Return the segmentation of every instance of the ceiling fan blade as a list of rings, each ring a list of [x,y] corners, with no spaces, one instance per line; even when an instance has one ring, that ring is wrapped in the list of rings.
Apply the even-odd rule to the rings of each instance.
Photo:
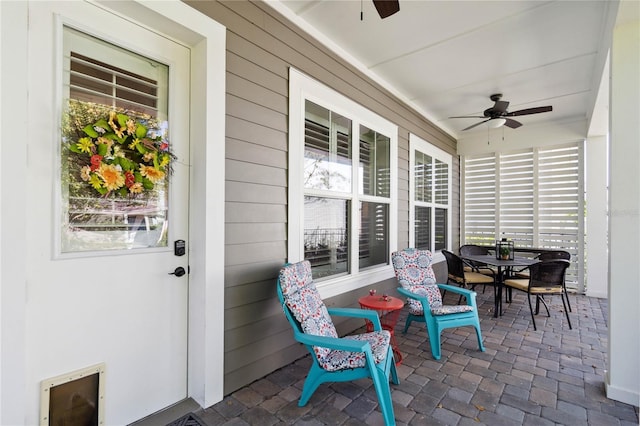
[[[382,19],[392,15],[400,10],[399,4],[399,0],[372,0],[379,14]]]
[[[461,130],[464,131],[465,131],[473,128],[487,122],[491,120],[491,118],[490,118],[488,119],[487,119],[472,125],[464,129]]]
[[[478,118],[483,119],[487,117],[481,116],[452,116],[447,118]]]
[[[517,116],[534,114],[548,112],[552,111],[552,106],[544,106],[542,107],[537,107],[524,109],[507,113],[506,115],[509,116]]]
[[[505,118],[503,117],[506,121],[504,125],[510,128],[514,129],[519,127],[523,124],[515,120],[509,118]]]

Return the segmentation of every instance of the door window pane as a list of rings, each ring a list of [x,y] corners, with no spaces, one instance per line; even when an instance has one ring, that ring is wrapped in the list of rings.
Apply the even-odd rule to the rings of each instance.
[[[61,165],[62,175],[62,197],[61,252],[129,249],[167,246],[169,186],[172,156],[168,136],[168,66],[69,28],[64,28],[64,55]]]
[[[348,247],[349,237],[349,202],[345,200],[318,197],[306,196],[304,206],[304,258],[311,262],[313,277],[317,279],[348,272],[348,265],[349,251]]]
[[[390,196],[390,138],[372,130],[364,126],[360,126],[359,168],[360,184],[360,194],[388,197]]]

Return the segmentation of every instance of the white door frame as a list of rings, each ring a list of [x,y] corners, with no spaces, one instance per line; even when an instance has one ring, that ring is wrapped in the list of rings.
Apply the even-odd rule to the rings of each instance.
[[[188,395],[205,408],[223,398],[224,348],[220,343],[224,335],[224,201],[225,82],[226,28],[178,0],[158,2],[129,1],[93,2],[128,19],[132,19],[149,29],[162,33],[191,49],[191,160],[190,235],[189,324]],[[1,143],[0,152],[0,360],[0,424],[22,424],[27,419],[37,419],[40,414],[31,409],[38,406],[38,383],[27,383],[26,371],[28,355],[25,349],[27,327],[26,320],[27,268],[35,266],[25,264],[23,255],[26,251],[25,235],[27,210],[24,181],[14,179],[27,173],[27,151],[24,144]],[[0,60],[0,91],[1,97],[0,140],[5,141],[24,139],[27,121],[27,80],[24,76],[36,71],[37,64],[28,64],[26,50],[27,42],[28,2],[1,2],[0,7],[0,21],[2,25]]]

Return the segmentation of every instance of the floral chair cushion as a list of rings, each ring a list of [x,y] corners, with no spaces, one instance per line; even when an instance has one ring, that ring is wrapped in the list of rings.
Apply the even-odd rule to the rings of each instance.
[[[430,304],[442,305],[439,291],[436,286],[437,295],[433,292],[428,292],[420,293],[415,286],[422,286],[435,284],[436,280],[435,275],[431,266],[432,260],[432,255],[430,251],[413,249],[407,249],[396,252],[392,255],[392,260],[396,276],[400,285],[409,291],[430,297]],[[411,314],[418,315],[423,315],[422,305],[418,300],[412,299],[408,299],[408,307]],[[435,298],[432,302],[431,297]]]
[[[352,368],[365,367],[366,359],[364,352],[351,352],[339,350],[332,350],[324,359],[320,361],[320,366],[328,371],[334,371]],[[370,344],[375,363],[379,363],[386,358],[391,336],[389,331],[384,330],[356,335],[346,336],[344,338],[362,341],[368,341]]]
[[[310,262],[304,261],[282,268],[279,275],[279,280],[285,302],[302,328],[303,332],[314,335],[338,338],[338,334],[325,306],[313,282]],[[330,348],[314,347],[314,351],[318,360],[322,365],[331,352]]]
[[[432,255],[430,251],[413,249],[407,249],[397,252],[392,255],[393,266],[399,283],[402,287],[421,296],[426,296],[429,302],[431,315],[443,315],[461,312],[468,312],[473,310],[473,306],[463,305],[443,305],[440,291],[438,287],[435,283],[436,279],[431,265],[432,261]],[[422,304],[418,300],[409,298],[408,301],[409,312],[414,315],[423,315],[423,309]]]
[[[304,261],[282,268],[279,275],[279,280],[285,302],[301,326],[302,330],[307,334],[337,338],[338,334],[327,310],[313,282],[310,262]],[[314,346],[313,350],[321,367],[328,371],[335,371],[348,368],[363,367],[366,361],[364,352],[352,352],[337,350],[333,350],[329,348]],[[353,336],[346,336],[346,338],[357,340],[366,340],[370,343],[375,362],[377,363],[385,359],[390,341],[390,331],[382,330]]]

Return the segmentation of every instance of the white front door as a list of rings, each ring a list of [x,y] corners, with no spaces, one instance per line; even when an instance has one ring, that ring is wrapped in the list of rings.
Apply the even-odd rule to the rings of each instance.
[[[29,11],[29,60],[32,72],[29,76],[29,108],[25,131],[28,148],[28,220],[26,261],[28,266],[27,303],[27,361],[29,384],[99,363],[106,364],[104,405],[106,424],[126,424],[146,416],[187,397],[188,275],[170,274],[180,267],[188,271],[189,131],[190,52],[188,48],[135,24],[136,17],[119,17],[90,2],[32,2]],[[65,157],[72,154],[64,148],[63,106],[70,93],[69,81],[72,75],[87,80],[74,96],[100,103],[105,96],[113,100],[113,110],[124,104],[127,110],[138,109],[119,91],[134,90],[138,99],[148,96],[152,107],[144,111],[168,129],[168,143],[175,157],[170,163],[173,170],[168,180],[167,197],[161,195],[148,204],[139,192],[149,190],[150,178],[156,189],[162,185],[162,179],[155,181],[143,171],[137,156],[125,184],[116,177],[91,180],[76,179],[75,185],[88,185],[79,194],[94,194],[75,204],[68,176],[74,172]],[[95,74],[69,69],[70,55],[76,55],[81,65],[95,68]],[[132,76],[145,83],[134,87],[114,82],[121,76],[129,80]],[[165,77],[149,78],[144,69],[165,68]],[[186,241],[186,254],[176,256],[174,241]],[[110,170],[125,175],[128,163],[116,162]],[[100,155],[103,163],[120,155],[110,148],[109,154]],[[101,81],[101,74],[111,75],[114,81]],[[148,83],[159,90],[150,93],[146,88]],[[105,95],[104,84],[114,89]],[[64,31],[72,33],[71,42]],[[97,166],[86,171],[98,172]],[[141,199],[140,207],[133,206]]]

